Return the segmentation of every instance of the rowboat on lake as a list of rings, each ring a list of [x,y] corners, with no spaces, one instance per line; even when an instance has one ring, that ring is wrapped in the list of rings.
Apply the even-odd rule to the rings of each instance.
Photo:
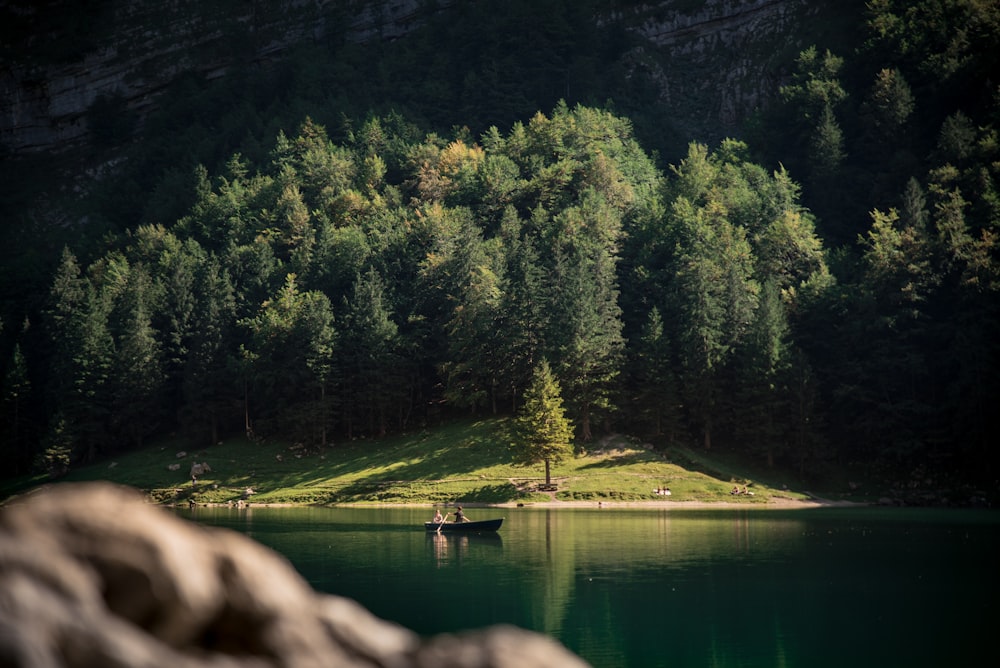
[[[499,530],[504,519],[502,518],[478,521],[450,522],[439,523],[433,522],[424,522],[425,530],[437,532],[440,528],[441,533],[468,532],[494,532]]]

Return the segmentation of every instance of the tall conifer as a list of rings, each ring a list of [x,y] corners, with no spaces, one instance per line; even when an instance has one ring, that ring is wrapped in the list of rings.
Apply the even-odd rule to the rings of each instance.
[[[551,485],[551,463],[558,462],[572,454],[572,430],[569,420],[565,417],[559,384],[553,376],[547,360],[543,360],[536,365],[532,381],[525,395],[525,402],[517,421],[517,439],[512,445],[513,460],[520,465],[530,465],[545,462],[545,483],[547,487]]]

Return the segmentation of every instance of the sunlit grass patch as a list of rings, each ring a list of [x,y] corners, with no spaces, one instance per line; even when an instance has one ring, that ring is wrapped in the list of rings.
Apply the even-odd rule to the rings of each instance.
[[[153,503],[225,504],[243,500],[254,504],[449,503],[530,503],[548,501],[729,501],[732,485],[751,485],[755,495],[740,498],[742,502],[766,501],[778,493],[750,477],[735,463],[701,452],[676,447],[663,451],[622,435],[578,445],[578,455],[551,464],[552,488],[544,488],[544,465],[513,466],[509,449],[511,438],[510,419],[499,418],[475,421],[456,421],[434,429],[377,440],[358,439],[310,449],[275,441],[254,442],[238,437],[209,447],[192,449],[179,440],[170,440],[72,471],[63,481],[105,480],[142,489]],[[47,481],[42,477],[20,479],[19,485],[4,491],[6,496]],[[192,482],[191,466],[197,462],[210,468]],[[803,495],[782,491],[779,496],[794,498]],[[670,488],[669,497],[656,491]]]

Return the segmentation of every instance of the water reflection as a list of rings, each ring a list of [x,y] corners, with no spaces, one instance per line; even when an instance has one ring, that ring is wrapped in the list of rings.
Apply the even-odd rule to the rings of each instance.
[[[520,509],[510,512],[499,535],[435,534],[423,530],[427,509],[198,509],[180,512],[201,521],[244,531],[288,557],[314,588],[355,598],[377,614],[429,635],[505,622],[551,634],[596,666],[806,666],[965,665],[989,636],[998,585],[993,560],[1000,546],[998,515],[846,511],[693,511],[596,508],[592,510]]]
[[[715,513],[710,511],[687,512],[669,511],[564,511],[547,509],[517,514],[509,523],[512,528],[532,536],[545,536],[545,553],[573,560],[581,570],[590,569],[604,571],[625,564],[629,569],[697,564],[723,558],[751,558],[766,560],[795,549],[802,541],[806,524],[793,516],[771,517],[765,522],[753,522],[754,515],[760,517],[760,511]]]
[[[495,533],[472,533],[468,534],[427,532],[425,541],[428,545],[436,566],[440,568],[469,554],[470,546],[502,550],[503,542],[499,534]]]

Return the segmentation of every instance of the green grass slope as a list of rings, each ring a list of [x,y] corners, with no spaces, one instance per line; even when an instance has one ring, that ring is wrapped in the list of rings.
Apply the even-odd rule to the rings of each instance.
[[[663,452],[628,437],[614,436],[595,441],[571,459],[552,465],[552,478],[556,491],[540,491],[544,478],[544,466],[522,467],[511,465],[509,451],[511,420],[505,419],[454,422],[437,429],[375,441],[359,440],[335,444],[321,451],[278,443],[258,443],[236,438],[202,450],[183,449],[180,444],[166,442],[71,472],[60,481],[105,480],[142,489],[152,501],[163,503],[227,503],[243,499],[258,504],[439,503],[495,504],[558,501],[730,501],[732,485],[748,485],[755,495],[739,498],[740,502],[757,504],[779,499],[804,499],[806,494],[787,491],[781,482],[758,480],[735,468],[690,450],[675,448]],[[0,483],[0,496],[7,497],[48,481],[44,476]],[[190,474],[193,463],[208,464],[212,470],[199,476],[194,486]],[[668,497],[656,494],[655,489],[668,487],[673,493]]]

